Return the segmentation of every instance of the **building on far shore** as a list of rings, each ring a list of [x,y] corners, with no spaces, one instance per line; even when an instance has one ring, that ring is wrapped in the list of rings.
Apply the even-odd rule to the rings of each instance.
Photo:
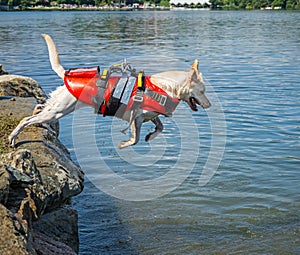
[[[209,0],[170,0],[170,4],[175,4],[173,5],[182,4],[182,5],[186,4],[190,5],[191,4],[195,4],[195,5],[199,3],[203,5],[206,4],[210,5]]]

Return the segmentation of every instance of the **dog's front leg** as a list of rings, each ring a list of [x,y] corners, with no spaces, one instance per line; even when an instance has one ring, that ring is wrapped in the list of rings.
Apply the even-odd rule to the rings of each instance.
[[[160,119],[158,118],[160,117],[157,117],[152,120],[151,120],[155,125],[155,131],[150,133],[145,137],[145,141],[147,142],[153,139],[160,133],[163,131],[163,125]]]
[[[118,148],[120,149],[137,144],[139,140],[140,136],[141,127],[143,122],[143,118],[142,115],[138,115],[131,124],[130,126],[131,130],[132,137],[127,141],[123,141],[119,143]]]

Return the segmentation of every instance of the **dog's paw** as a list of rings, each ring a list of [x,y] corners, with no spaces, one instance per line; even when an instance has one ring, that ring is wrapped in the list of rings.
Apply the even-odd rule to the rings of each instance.
[[[152,132],[148,134],[145,136],[145,141],[148,142],[151,140],[152,140],[158,136],[159,132]]]
[[[37,104],[34,109],[33,111],[33,115],[36,115],[42,111],[45,107],[45,105],[43,104]]]
[[[118,148],[121,149],[131,146],[136,144],[138,142],[133,138],[131,138],[127,141],[123,141],[118,144]]]
[[[9,136],[8,139],[9,144],[11,148],[14,148],[15,146],[15,139],[11,136]]]
[[[131,145],[129,142],[130,141],[121,141],[120,143],[119,141],[118,148],[118,149],[122,149],[127,147]]]
[[[151,141],[151,133],[150,133],[145,136],[145,140],[147,143],[150,139]]]

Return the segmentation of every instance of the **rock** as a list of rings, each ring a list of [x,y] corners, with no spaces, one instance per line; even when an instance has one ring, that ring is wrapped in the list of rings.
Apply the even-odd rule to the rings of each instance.
[[[23,255],[36,254],[34,250],[31,250],[29,254],[27,239],[25,237],[25,232],[22,226],[10,211],[1,204],[0,205],[0,229],[1,227],[0,236],[0,254],[5,255]]]
[[[9,173],[11,177],[11,183],[15,185],[28,184],[34,184],[34,180],[28,176],[29,175],[23,173],[17,169],[16,169],[11,166],[5,166],[6,169]]]
[[[0,96],[11,96],[28,97],[32,97],[36,98],[37,102],[40,103],[44,103],[47,97],[45,93],[37,82],[31,78],[23,76],[17,75],[11,75],[7,74],[5,75],[0,75]]]
[[[38,232],[34,232],[34,248],[38,255],[76,255],[76,254],[70,247],[65,244],[58,241],[56,241],[50,238],[46,235]]]
[[[47,96],[40,86],[36,81],[31,78],[23,76],[17,75],[0,75],[0,98],[5,99],[4,98],[8,99],[12,102],[17,100],[14,96],[20,97],[24,97],[31,98],[28,100],[34,100],[39,104],[45,103]],[[51,122],[49,124],[51,128],[57,131],[59,130],[58,122]],[[30,109],[30,112],[26,113],[22,111],[23,117],[30,115],[35,109],[35,103],[33,108],[28,107],[24,110]],[[23,109],[20,106],[18,107]]]
[[[0,247],[0,254],[48,254],[76,254],[78,250],[78,233],[77,214],[75,210],[68,205],[72,196],[79,194],[83,189],[84,176],[82,170],[72,161],[66,148],[58,139],[58,122],[53,125],[34,125],[24,129],[17,141],[17,148],[13,149],[9,147],[7,137],[22,118],[31,114],[37,102],[45,100],[45,94],[36,81],[26,77],[10,75],[0,75],[0,117]]]
[[[11,177],[9,173],[4,165],[0,165],[0,204],[5,204],[7,202],[9,191],[9,186],[11,182]]]
[[[66,244],[72,248],[73,252],[75,251],[77,253],[79,249],[78,230],[77,218],[78,219],[77,211],[72,208],[72,207],[68,205],[64,205],[56,210],[45,214],[41,216],[39,220],[34,222],[33,228],[35,235],[33,236],[37,237],[41,234],[48,235],[52,240],[62,242]],[[76,219],[76,221],[73,220]]]

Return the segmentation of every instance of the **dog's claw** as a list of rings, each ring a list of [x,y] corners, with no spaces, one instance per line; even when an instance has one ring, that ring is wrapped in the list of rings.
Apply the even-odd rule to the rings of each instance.
[[[15,147],[15,140],[11,137],[8,138],[10,147],[13,148]]]

